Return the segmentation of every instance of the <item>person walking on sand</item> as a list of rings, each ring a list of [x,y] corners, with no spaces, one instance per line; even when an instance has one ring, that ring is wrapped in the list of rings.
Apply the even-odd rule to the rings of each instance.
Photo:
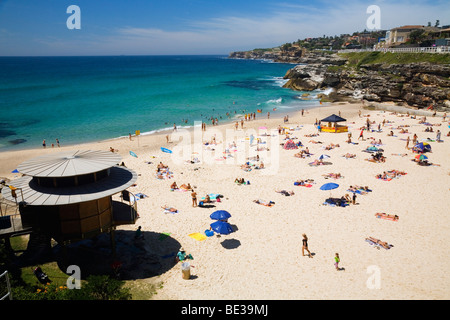
[[[362,129],[359,136],[358,141],[360,138],[364,141],[363,135],[364,129]]]
[[[334,264],[337,271],[339,271],[340,270],[339,265],[340,260],[339,255],[338,253],[335,253],[335,259],[334,257],[335,261],[335,263]]]
[[[304,251],[305,249],[308,253],[310,258],[312,258],[312,256],[308,248],[308,242],[307,244],[308,239],[306,235],[306,234],[301,235],[303,236],[302,243],[302,256],[305,256]]]
[[[408,136],[406,140],[406,149],[410,150],[409,149],[409,147],[410,137]]]

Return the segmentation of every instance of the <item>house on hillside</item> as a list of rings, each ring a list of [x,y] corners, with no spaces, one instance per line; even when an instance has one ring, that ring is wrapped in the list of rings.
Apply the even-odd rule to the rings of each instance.
[[[423,30],[427,34],[428,34],[427,38],[430,38],[430,34],[440,30],[440,29],[436,27],[417,25],[407,25],[400,27],[394,28],[386,32],[385,43],[385,47],[392,47],[400,45],[405,43],[409,41],[411,33],[418,30]]]
[[[450,46],[450,27],[446,27],[446,28],[439,29],[438,31],[433,32],[433,33],[435,40],[435,45],[438,46]]]
[[[404,43],[408,41],[410,33],[413,31],[418,30],[423,30],[425,27],[422,25],[408,25],[400,27],[394,28],[386,32],[386,46],[389,47],[395,46]]]

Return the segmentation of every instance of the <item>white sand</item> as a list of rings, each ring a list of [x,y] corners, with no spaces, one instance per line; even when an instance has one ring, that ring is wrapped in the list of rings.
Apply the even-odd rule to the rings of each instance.
[[[11,173],[21,162],[38,155],[68,149],[85,149],[108,150],[110,146],[118,149],[126,165],[140,174],[137,183],[130,191],[144,193],[150,197],[137,201],[140,217],[135,225],[119,228],[133,231],[140,224],[144,231],[169,232],[193,257],[190,280],[183,280],[180,263],[157,278],[164,283],[155,299],[373,299],[450,299],[450,278],[446,271],[450,263],[447,240],[450,225],[448,216],[450,179],[448,123],[442,121],[442,115],[426,117],[429,122],[443,125],[433,127],[434,131],[441,130],[444,143],[430,142],[433,152],[428,154],[430,161],[441,166],[421,167],[411,161],[415,154],[405,148],[407,134],[400,134],[397,125],[408,125],[409,136],[416,132],[420,140],[428,138],[436,139],[436,133],[422,132],[426,127],[410,117],[393,115],[389,112],[362,110],[363,117],[358,117],[359,105],[342,105],[336,104],[310,110],[303,117],[299,114],[291,117],[287,125],[280,119],[266,119],[265,115],[258,114],[258,120],[245,122],[244,129],[236,131],[244,137],[262,125],[274,130],[280,125],[294,128],[298,125],[302,126],[300,130],[290,131],[315,155],[304,160],[293,156],[299,150],[283,150],[280,145],[282,137],[274,143],[271,137],[264,138],[271,151],[258,153],[268,168],[246,172],[239,168],[243,161],[230,160],[230,164],[215,160],[223,151],[223,145],[215,146],[217,153],[213,160],[195,164],[179,163],[179,158],[160,151],[160,146],[177,150],[181,143],[166,143],[165,134],[120,139],[77,146],[0,153],[1,168],[0,176],[13,179],[15,175]],[[212,221],[208,216],[217,209],[228,210],[232,216],[229,221],[237,230],[233,233],[198,241],[187,235],[197,232],[204,233]],[[303,135],[317,132],[314,121],[339,112],[347,120],[353,141],[360,144],[346,144],[347,134],[322,133],[317,137],[310,138]],[[209,193],[219,193],[225,197],[213,208],[193,208],[189,192],[170,192],[170,185],[175,180],[178,185],[191,183],[200,198]],[[357,195],[357,204],[341,208],[321,205],[326,198],[343,196],[350,185],[368,186],[373,191],[365,195]],[[365,161],[371,154],[360,151],[371,145],[369,137],[382,140],[386,163],[379,163]],[[365,141],[358,141],[359,128],[365,124],[369,113],[369,120],[376,121],[374,128],[384,119],[393,121],[392,126],[385,126],[382,132],[364,133]],[[161,160],[175,174],[171,180],[157,180],[155,176],[156,166]],[[388,182],[376,179],[374,175],[393,169],[404,171],[408,174]],[[376,249],[364,241],[369,235],[395,245],[390,250]],[[249,153],[248,140],[234,137],[235,142],[245,141],[234,155],[241,160],[256,153]],[[307,164],[321,154],[329,154],[332,165],[311,167]],[[146,243],[148,249],[159,255],[169,254],[163,240],[156,243]],[[314,254],[312,259],[301,254],[302,233],[307,233],[310,252]],[[224,140],[226,128],[234,134],[234,124],[215,126],[208,125],[206,135],[214,130],[222,130]],[[374,216],[378,211],[397,215],[401,218],[396,222],[378,219]],[[296,179],[314,179],[315,183],[311,188],[293,186]],[[321,191],[319,186],[329,182],[339,183],[339,188],[331,191]],[[176,214],[164,214],[161,208],[164,203],[181,211]],[[253,203],[257,198],[276,202],[272,208]],[[233,238],[239,245],[235,248],[226,248],[220,243]],[[336,271],[334,265],[335,252],[340,254],[342,271]],[[294,190],[295,195],[287,197],[274,191],[275,189]],[[322,174],[339,173],[345,178],[337,179],[325,179]],[[250,185],[240,186],[234,183],[236,177],[251,181]],[[357,154],[355,159],[346,159],[341,156],[347,153]],[[330,143],[340,144],[332,150],[322,150]],[[139,155],[138,159],[129,155],[130,149]],[[386,136],[391,129],[397,137]],[[212,151],[203,151],[204,160],[208,154]],[[190,153],[186,150],[185,159],[189,159]],[[315,145],[311,140],[322,141]],[[378,275],[379,282],[372,280]]]

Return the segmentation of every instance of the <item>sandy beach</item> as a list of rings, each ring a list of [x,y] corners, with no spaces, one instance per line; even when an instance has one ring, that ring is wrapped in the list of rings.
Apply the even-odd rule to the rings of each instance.
[[[423,132],[428,126],[419,123],[423,116],[414,119],[404,113],[397,114],[384,110],[366,110],[359,104],[325,104],[322,106],[289,116],[289,123],[284,123],[282,117],[268,119],[266,114],[257,114],[256,120],[246,121],[236,129],[234,123],[207,126],[204,133],[199,127],[152,135],[104,141],[74,146],[7,152],[0,153],[0,176],[11,180],[20,175],[11,172],[22,162],[39,155],[66,150],[102,150],[117,149],[125,165],[139,174],[137,185],[129,191],[148,195],[137,203],[140,217],[134,225],[119,227],[123,230],[134,230],[141,225],[144,232],[167,233],[195,258],[191,263],[191,280],[182,279],[181,262],[166,272],[148,281],[164,283],[153,299],[192,300],[227,299],[283,300],[300,299],[450,299],[450,277],[446,271],[450,262],[447,239],[450,229],[448,212],[450,179],[448,117],[444,123],[442,113],[426,118],[435,132]],[[232,215],[229,221],[235,231],[227,235],[212,236],[200,241],[188,236],[194,233],[204,234],[212,221],[208,215],[217,210],[226,210]],[[347,143],[348,133],[319,133],[314,122],[339,112],[346,121],[354,143]],[[211,208],[193,207],[190,192],[171,191],[170,186],[174,181],[179,185],[190,183],[198,196],[198,201],[207,194],[220,194],[224,197]],[[418,154],[411,151],[414,132],[420,141],[428,141],[433,151],[426,154],[433,166],[420,166],[411,160]],[[353,194],[347,189],[355,185],[368,187],[371,191],[366,194],[357,194],[356,203],[343,207],[324,205],[325,200]],[[286,136],[271,135],[279,126],[285,127],[294,142],[302,141],[303,147],[295,150],[286,150],[280,145]],[[380,139],[386,161],[381,163],[370,162],[371,154],[362,151]],[[149,237],[145,241],[145,249],[160,256],[169,254],[164,241],[151,241]],[[258,154],[264,163],[265,169],[242,170],[241,165]],[[156,179],[156,169],[159,162],[168,166],[173,175],[171,179]],[[398,170],[407,173],[389,181],[377,179],[376,175],[390,170]],[[368,237],[379,239],[393,245],[390,249],[378,248],[364,240]],[[312,257],[302,256],[302,234],[306,234]],[[364,140],[357,138],[368,119],[372,122],[371,129],[377,130],[380,123],[381,132],[364,131]],[[324,153],[328,165],[312,166],[308,165]],[[375,213],[385,213],[399,216],[398,221],[376,218]],[[293,155],[306,148],[310,149],[311,157],[300,158]],[[333,190],[320,190],[321,185],[332,182],[340,186]],[[310,187],[293,185],[299,180],[313,179]],[[177,214],[164,213],[164,204],[176,208]],[[337,271],[334,265],[335,253],[339,253],[341,270]],[[223,159],[225,149],[234,141],[237,146],[229,148],[231,157]],[[275,202],[271,207],[255,203],[257,199]],[[241,186],[234,182],[236,178],[243,178],[251,184]],[[328,173],[340,173],[341,178],[324,178]],[[435,142],[437,129],[441,131],[442,142]],[[286,196],[275,190],[293,191],[294,195]],[[218,144],[205,146],[204,141],[211,141],[213,136]],[[267,127],[268,136],[262,136],[260,127]],[[173,154],[161,152],[160,147],[171,149]],[[255,151],[257,145],[271,150]],[[405,139],[409,136],[411,141],[407,150]],[[339,145],[330,150],[324,149],[331,144]],[[256,138],[249,147],[251,133]],[[354,154],[355,158],[345,158],[345,154]],[[191,163],[192,158],[198,158],[201,162]],[[399,126],[409,132],[400,133]],[[167,133],[172,142],[166,143]],[[257,144],[258,137],[265,143]],[[132,150],[138,157],[130,156]],[[387,136],[391,130],[395,136]]]

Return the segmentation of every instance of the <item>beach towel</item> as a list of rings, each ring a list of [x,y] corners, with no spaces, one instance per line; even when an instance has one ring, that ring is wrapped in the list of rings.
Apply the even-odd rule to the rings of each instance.
[[[206,239],[207,239],[206,235],[196,232],[198,233],[193,233],[189,234],[189,238],[190,237],[198,241],[202,241]]]
[[[312,184],[303,184],[303,185],[298,182],[294,182],[294,185],[299,186],[303,186],[308,188],[312,187]]]
[[[167,208],[163,210],[165,211],[164,212],[165,214],[170,213],[172,214],[179,213],[179,209],[178,211],[177,208],[175,212],[168,210],[173,208]]]
[[[339,198],[327,198],[323,204],[324,205],[336,206],[345,207],[349,205],[346,200],[343,200]]]
[[[142,193],[139,193],[135,194],[135,199],[137,200],[142,199],[148,197],[148,196]]]

